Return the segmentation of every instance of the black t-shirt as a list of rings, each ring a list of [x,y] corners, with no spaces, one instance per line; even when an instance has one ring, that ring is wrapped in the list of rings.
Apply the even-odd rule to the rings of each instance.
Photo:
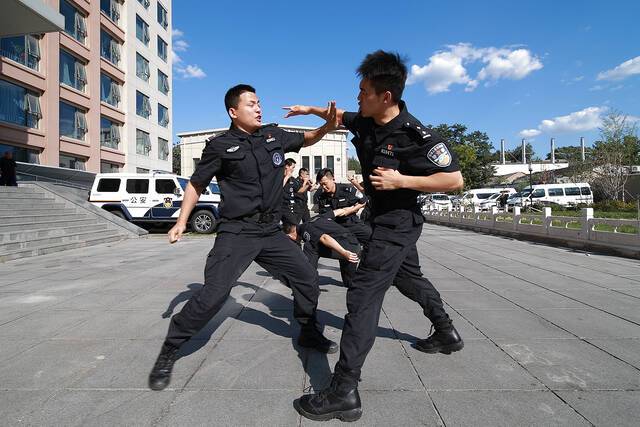
[[[304,183],[304,180],[299,177],[295,179],[297,180],[298,186],[295,194],[294,195],[295,198],[297,203],[306,206],[308,201],[308,199],[307,195],[309,191],[308,189],[302,192],[298,192],[302,187]]]
[[[261,212],[270,213],[278,213],[282,205],[282,199],[285,152],[298,152],[304,143],[304,134],[288,132],[279,128],[274,123],[262,127],[250,135],[234,127],[220,135],[209,139],[203,151],[202,156],[191,178],[191,182],[198,187],[203,187],[209,184],[212,178],[216,175],[221,195],[220,214],[223,219],[235,219]]]
[[[343,237],[348,238],[351,233],[345,228],[330,218],[323,216],[316,216],[309,221],[302,224],[299,229],[300,236],[305,243],[310,243],[316,245],[318,244],[322,235],[326,234],[337,240]]]
[[[426,176],[441,172],[454,172],[459,170],[457,157],[442,137],[434,130],[423,125],[407,111],[405,103],[401,100],[399,115],[383,126],[376,125],[373,119],[362,117],[359,113],[345,112],[342,118],[343,125],[354,135],[352,142],[356,149],[361,164],[365,190],[372,203],[372,212],[375,216],[399,209],[418,211],[417,197],[420,192],[409,189],[387,190],[376,191],[372,185],[369,177],[377,166],[398,170],[402,175],[419,176]]]
[[[300,185],[297,179],[293,177],[290,177],[285,184],[283,188],[283,203],[286,205],[292,204],[296,202],[296,196],[297,192],[300,188]]]

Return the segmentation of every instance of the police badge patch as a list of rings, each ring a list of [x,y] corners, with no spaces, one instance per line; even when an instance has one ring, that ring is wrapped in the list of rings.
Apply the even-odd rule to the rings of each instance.
[[[166,208],[171,208],[173,206],[172,199],[171,197],[166,197],[165,199],[164,197],[163,206]]]
[[[444,143],[438,143],[429,150],[427,154],[427,157],[431,162],[440,167],[448,167],[451,163],[451,155],[448,149]]]
[[[311,237],[309,233],[305,231],[303,234],[303,240],[307,242],[309,242],[311,238]]]
[[[273,152],[272,158],[273,164],[276,166],[281,166],[283,162],[283,158],[281,154],[279,152],[275,152],[274,154]]]

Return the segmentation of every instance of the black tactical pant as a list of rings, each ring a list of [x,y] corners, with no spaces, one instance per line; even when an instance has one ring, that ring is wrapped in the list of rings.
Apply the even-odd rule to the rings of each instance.
[[[335,222],[344,227],[352,234],[353,234],[362,245],[366,245],[369,240],[371,236],[372,230],[371,226],[361,221],[357,218],[348,218],[345,220],[340,221],[340,217],[337,217]]]
[[[307,259],[315,270],[318,266],[318,261],[320,257],[338,259],[339,261],[342,281],[345,287],[350,287],[357,268],[357,264],[350,262],[337,254],[336,252],[319,243],[308,242],[304,244],[303,252]],[[360,248],[357,239],[352,235],[344,236],[331,236],[344,248],[349,251],[356,253],[360,253]]]
[[[450,321],[438,292],[428,280],[423,277],[420,268],[416,244],[422,230],[422,218],[409,211],[404,211],[384,223],[377,223],[373,219],[373,233],[368,244],[364,249],[361,261],[353,281],[347,292],[347,313],[340,343],[340,358],[335,367],[335,373],[356,385],[367,355],[374,343],[384,296],[388,288],[392,285],[396,286],[401,293],[421,306],[425,315],[437,327],[450,327]]]
[[[310,212],[306,203],[307,202],[299,202],[297,203],[296,204],[296,211],[302,222],[308,222],[310,219]]]
[[[203,288],[193,295],[180,312],[172,317],[165,343],[171,346],[178,347],[187,341],[208,323],[224,304],[237,280],[254,260],[271,274],[277,277],[292,289],[294,301],[294,316],[298,322],[304,325],[315,321],[315,316],[319,294],[318,277],[317,270],[312,268],[296,244],[280,230],[277,224],[259,224],[235,221],[221,225],[212,250],[209,254],[205,268],[205,280]]]

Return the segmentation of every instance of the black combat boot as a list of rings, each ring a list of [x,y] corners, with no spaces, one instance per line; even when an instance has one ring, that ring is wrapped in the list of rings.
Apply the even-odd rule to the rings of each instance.
[[[456,330],[449,321],[447,324],[443,326],[435,327],[435,332],[425,339],[416,341],[415,348],[423,352],[430,353],[440,353],[449,354],[461,350],[464,346],[464,342]]]
[[[171,375],[175,361],[178,359],[178,348],[164,344],[149,376],[149,388],[157,391],[162,390],[168,386],[171,379]]]
[[[360,397],[357,388],[357,381],[346,381],[337,375],[334,375],[328,388],[325,389],[316,394],[307,394],[294,401],[294,408],[303,416],[309,419],[317,421],[326,421],[336,418],[342,421],[350,422],[358,420],[362,416],[362,411]]]
[[[315,321],[312,321],[307,324],[301,325],[301,331],[297,342],[300,347],[312,348],[322,353],[331,354],[338,352],[338,344],[324,337]]]

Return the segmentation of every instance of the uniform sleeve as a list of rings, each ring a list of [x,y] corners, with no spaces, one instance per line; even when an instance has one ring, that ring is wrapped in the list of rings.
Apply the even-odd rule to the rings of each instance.
[[[425,157],[426,175],[429,175],[441,172],[454,172],[459,171],[458,157],[455,152],[446,141],[446,140],[434,131],[431,131],[431,138],[424,146]]]
[[[358,132],[357,131],[356,127],[357,123],[358,113],[354,112],[349,112],[345,111],[342,116],[342,125],[346,128],[352,133],[356,133],[354,131]]]
[[[289,132],[275,126],[275,129],[274,133],[276,133],[285,153],[290,152],[298,152],[302,147],[304,143],[304,134],[300,132]]]
[[[352,206],[359,203],[366,203],[366,200],[363,200],[363,197],[359,197],[355,188],[356,187],[349,187],[347,192],[346,193],[347,203],[348,201],[349,206]]]
[[[200,188],[206,187],[211,181],[213,177],[219,173],[222,163],[221,156],[216,151],[213,146],[214,142],[209,142],[205,147],[202,154],[201,159],[198,163],[194,172],[192,175],[190,180],[193,185]]]

